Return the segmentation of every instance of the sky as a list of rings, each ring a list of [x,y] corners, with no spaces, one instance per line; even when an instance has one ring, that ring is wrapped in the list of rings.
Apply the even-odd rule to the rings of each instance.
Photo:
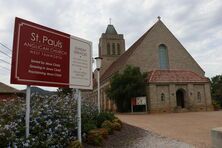
[[[216,75],[222,74],[222,42],[222,17],[221,13],[222,7],[222,0],[137,0],[68,0],[1,0],[0,3],[1,8],[0,11],[0,81],[19,89],[23,89],[27,86],[21,85],[10,85],[11,54],[15,17],[19,17],[63,32],[89,40],[93,42],[93,57],[98,56],[98,44],[101,34],[105,32],[106,28],[109,23],[109,18],[111,18],[111,22],[119,34],[124,34],[125,41],[127,49],[144,33],[157,21],[157,16],[161,16],[162,21],[182,44],[204,70],[206,76],[211,78]],[[45,89],[52,90],[56,90],[56,88],[42,87]],[[1,45],[2,44],[9,48],[8,49]]]

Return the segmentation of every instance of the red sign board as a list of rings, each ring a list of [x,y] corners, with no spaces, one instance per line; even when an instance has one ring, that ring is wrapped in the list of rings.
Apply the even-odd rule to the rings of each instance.
[[[73,37],[68,34],[57,31],[34,23],[19,18],[15,18],[15,23],[14,36],[13,47],[12,64],[11,79],[11,83],[16,84],[34,85],[47,86],[64,87],[81,88],[92,88],[91,79],[91,43],[79,38]],[[80,73],[85,69],[81,69],[81,65],[73,63],[73,57],[69,55],[75,55],[77,49],[78,53],[85,52],[85,57],[80,58],[77,54],[78,59],[76,61],[82,60],[86,63],[81,62],[87,71],[88,69],[90,74],[85,74],[79,75],[78,80],[82,78],[83,79],[88,81],[81,86],[82,82],[78,82],[78,84],[73,83],[73,78],[76,74]],[[77,69],[81,71],[72,71],[71,70],[73,69]]]

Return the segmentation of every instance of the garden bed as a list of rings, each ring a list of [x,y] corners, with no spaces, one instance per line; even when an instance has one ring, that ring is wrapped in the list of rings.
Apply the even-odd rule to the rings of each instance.
[[[115,132],[111,135],[109,135],[107,139],[103,140],[101,147],[104,148],[113,148],[111,147],[120,148],[126,148],[131,147],[134,141],[145,136],[146,136],[146,131],[136,127],[123,123],[123,125],[121,131],[113,131]],[[83,147],[86,148],[95,148],[99,146],[95,146],[89,145],[87,143],[83,143]]]

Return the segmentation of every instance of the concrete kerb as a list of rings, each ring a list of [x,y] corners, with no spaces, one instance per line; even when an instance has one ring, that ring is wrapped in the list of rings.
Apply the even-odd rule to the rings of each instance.
[[[213,128],[211,131],[211,136],[212,144],[212,148],[221,148],[222,146],[222,127],[216,127],[218,128]]]

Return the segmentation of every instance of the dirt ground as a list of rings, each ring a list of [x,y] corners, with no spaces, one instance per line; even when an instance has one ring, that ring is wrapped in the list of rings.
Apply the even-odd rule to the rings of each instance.
[[[146,130],[151,131],[165,137],[176,139],[193,145],[196,147],[200,147],[204,148],[207,147],[211,147],[211,129],[217,127],[222,127],[222,111],[215,111],[213,112],[199,112],[177,113],[155,114],[141,114],[137,115],[129,114],[118,114],[117,116],[124,122],[129,124]]]

